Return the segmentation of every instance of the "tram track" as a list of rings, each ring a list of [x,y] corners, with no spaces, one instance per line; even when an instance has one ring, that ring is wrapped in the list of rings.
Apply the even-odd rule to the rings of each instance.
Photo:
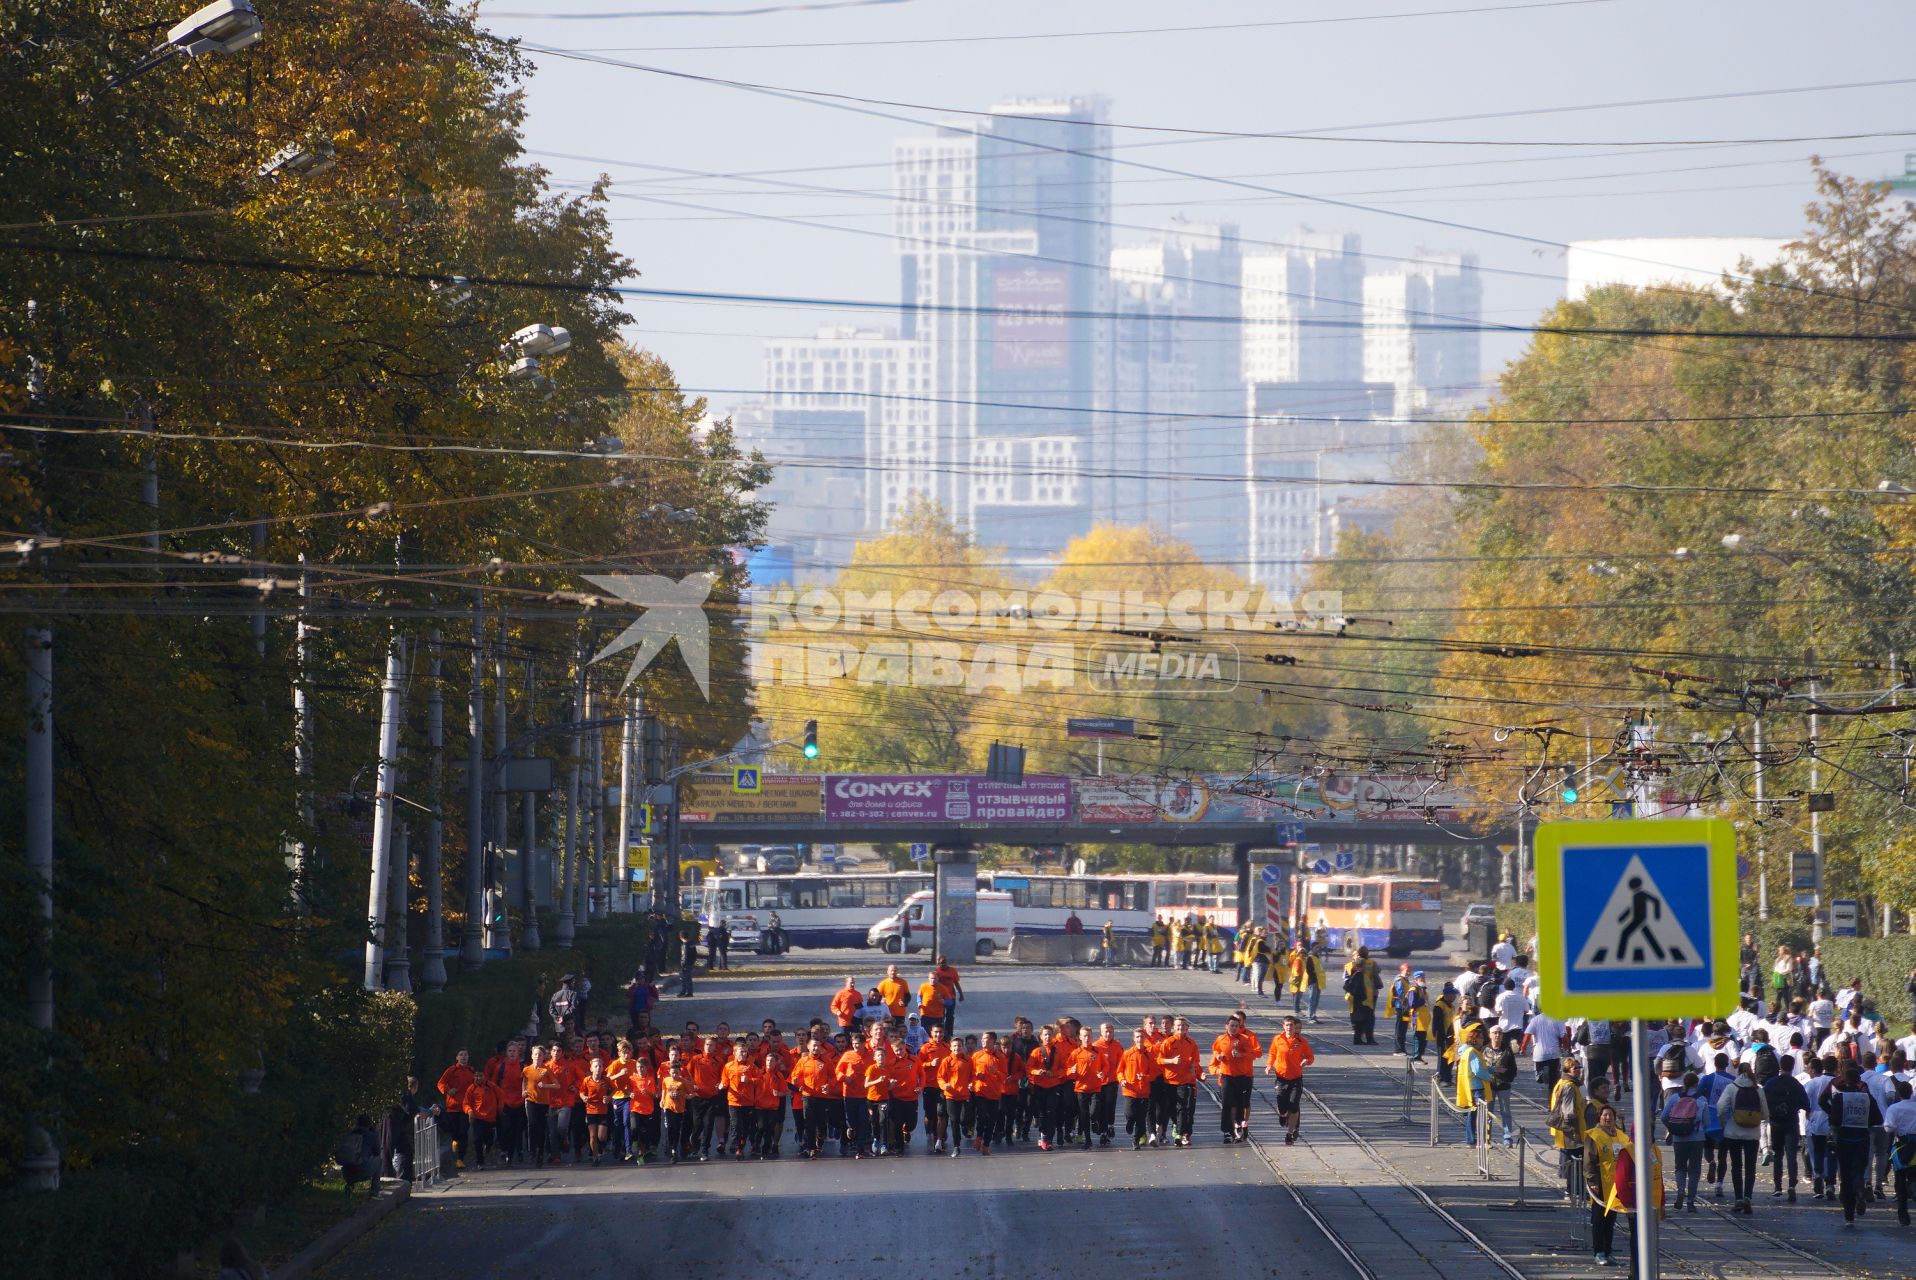
[[[1518,1277],[1524,1274],[1500,1255],[1482,1244],[1474,1232],[1420,1188],[1402,1176],[1373,1146],[1339,1117],[1315,1092],[1306,1087],[1305,1096],[1336,1126],[1458,1232],[1484,1249],[1508,1276]],[[1825,1260],[1783,1238],[1733,1216],[1714,1205],[1703,1202],[1713,1218],[1766,1247],[1784,1252],[1832,1276],[1842,1274]],[[1391,1081],[1393,1088],[1402,1089],[1404,1073],[1327,1035],[1311,1039],[1314,1050],[1329,1049],[1365,1065]],[[1259,1013],[1251,1003],[1238,999],[1232,1007],[1241,1008],[1248,1017],[1263,1017],[1280,1026],[1283,1015],[1274,1001],[1271,1013]],[[1512,1091],[1516,1102],[1547,1119],[1547,1104],[1520,1091]],[[1681,1257],[1665,1257],[1689,1273],[1705,1278],[1717,1274]],[[1172,1007],[1163,994],[1140,987],[1140,993],[1147,993],[1165,1007]],[[1265,1099],[1265,1109],[1275,1112],[1274,1104]]]
[[[1306,1086],[1304,1094],[1327,1122],[1341,1132],[1391,1180],[1408,1191],[1434,1216],[1510,1280],[1528,1280],[1523,1270],[1401,1173],[1356,1130],[1337,1115],[1321,1098]],[[1375,1280],[1380,1274],[1355,1253],[1310,1201],[1298,1183],[1292,1178],[1262,1141],[1252,1136],[1248,1143],[1304,1212],[1360,1276]],[[1160,993],[1134,985],[1135,994],[1153,1000],[1175,1014],[1177,1008]],[[1268,1114],[1277,1115],[1275,1103],[1266,1095],[1253,1092],[1253,1098]],[[1103,1012],[1115,1018],[1123,1016],[1106,1004],[1096,992],[1087,992]],[[1207,1078],[1202,1085],[1214,1104],[1221,1105],[1221,1097]]]

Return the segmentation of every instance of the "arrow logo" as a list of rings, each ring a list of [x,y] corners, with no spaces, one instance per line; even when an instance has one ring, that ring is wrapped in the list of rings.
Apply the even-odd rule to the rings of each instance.
[[[661,575],[625,575],[587,576],[587,580],[616,597],[648,610],[590,659],[593,663],[637,645],[637,650],[620,690],[628,687],[670,641],[677,640],[683,659],[702,694],[709,700],[709,622],[703,607],[717,576],[709,570],[696,572],[677,582]]]

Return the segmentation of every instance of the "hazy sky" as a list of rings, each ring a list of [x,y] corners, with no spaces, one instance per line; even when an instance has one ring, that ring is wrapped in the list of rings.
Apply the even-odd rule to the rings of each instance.
[[[1114,221],[1161,226],[1177,215],[1237,221],[1245,238],[1281,241],[1300,228],[1359,231],[1367,253],[1471,250],[1484,266],[1528,274],[1485,276],[1486,319],[1523,323],[1561,293],[1562,251],[1527,241],[1408,220],[1403,213],[1551,241],[1630,235],[1793,235],[1811,192],[1806,158],[1816,152],[1844,171],[1875,178],[1902,172],[1904,151],[1916,151],[1916,94],[1906,53],[1916,42],[1916,4],[1879,0],[1809,10],[1777,0],[1592,0],[1420,16],[1353,18],[1472,7],[1471,0],[1190,0],[1174,5],[1127,0],[819,0],[808,6],[773,0],[498,0],[481,6],[482,20],[499,35],[651,66],[772,85],[975,110],[1010,96],[1105,95],[1114,122],[1270,133],[1361,126],[1364,138],[1545,142],[1537,146],[1404,145],[1350,140],[1192,139],[1174,134],[1114,130],[1121,157],[1389,210],[1371,213],[1114,166]],[[894,300],[898,273],[888,239],[891,141],[914,125],[639,71],[534,54],[540,70],[529,86],[528,146],[561,183],[613,177],[616,238],[650,287]],[[663,354],[689,387],[711,389],[721,411],[761,384],[761,338],[810,332],[823,323],[891,324],[891,317],[756,306],[636,302],[634,340]],[[872,191],[872,196],[829,195],[662,173],[633,164],[715,173],[820,166],[860,166],[782,175],[782,180]],[[1897,80],[1873,87],[1424,123],[1442,117]],[[967,37],[1272,22],[1294,25],[1066,38],[885,44]],[[1908,136],[1681,148],[1608,144],[1897,132]],[[1493,338],[1485,358],[1499,364],[1518,344]],[[888,106],[885,113],[931,122],[940,112]],[[1149,233],[1117,229],[1119,245]]]

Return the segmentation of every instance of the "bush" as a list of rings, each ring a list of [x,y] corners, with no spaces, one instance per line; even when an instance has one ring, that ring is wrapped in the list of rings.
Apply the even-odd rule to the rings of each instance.
[[[20,1275],[107,1275],[137,1279],[174,1277],[177,1257],[226,1227],[249,1208],[274,1204],[322,1167],[353,1114],[379,1111],[398,1097],[411,1045],[413,1006],[409,997],[338,987],[321,991],[288,1020],[262,1054],[265,1067],[258,1094],[208,1092],[203,1138],[189,1148],[120,1150],[114,1163],[66,1170],[60,1192],[49,1194],[12,1189],[0,1194],[0,1220],[7,1222],[8,1273]]]
[[[1526,948],[1535,930],[1536,913],[1534,901],[1518,903],[1501,903],[1496,906],[1496,921],[1499,932],[1508,932],[1513,936],[1520,951]]]
[[[522,1031],[537,999],[544,1017],[543,1003],[562,975],[585,968],[595,985],[588,1015],[605,1016],[616,1026],[624,1026],[624,984],[641,964],[650,925],[646,916],[628,915],[605,920],[577,929],[573,948],[524,953],[507,960],[490,961],[474,970],[455,974],[444,991],[417,996],[418,1014],[414,1034],[414,1072],[427,1094],[460,1047],[469,1048],[476,1066],[490,1056],[498,1042]]]
[[[1889,938],[1825,938],[1821,945],[1825,968],[1832,989],[1857,977],[1863,978],[1863,992],[1892,1027],[1910,1029],[1911,999],[1905,988],[1916,965],[1916,937],[1903,935]]]

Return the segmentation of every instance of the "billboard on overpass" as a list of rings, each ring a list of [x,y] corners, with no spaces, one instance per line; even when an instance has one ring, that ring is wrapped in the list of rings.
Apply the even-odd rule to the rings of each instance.
[[[828,821],[923,822],[1070,822],[1072,803],[1070,779],[1032,777],[1019,784],[991,783],[972,776],[926,775],[837,775],[826,779],[825,816]]]
[[[1452,786],[1412,775],[1332,776],[1322,779],[1287,776],[1208,775],[1185,777],[1139,775],[1081,778],[1074,780],[1077,815],[1080,823],[1231,823],[1301,821],[1421,822],[1431,817],[1447,822],[1460,818],[1465,797]]]
[[[823,816],[820,776],[761,774],[758,792],[737,792],[731,773],[703,773],[681,779],[679,821],[683,823],[771,823],[793,821],[817,821]]]

